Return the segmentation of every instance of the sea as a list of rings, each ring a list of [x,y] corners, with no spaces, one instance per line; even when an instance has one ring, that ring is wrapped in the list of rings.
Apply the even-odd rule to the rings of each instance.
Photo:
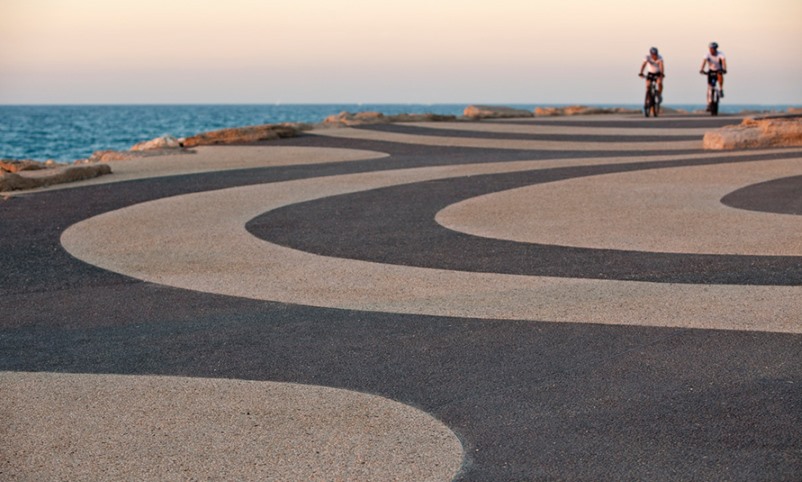
[[[330,115],[345,111],[350,112],[378,111],[388,115],[404,113],[425,113],[461,115],[467,104],[267,104],[263,105],[0,105],[0,159],[16,159],[53,160],[60,163],[67,163],[86,158],[97,150],[127,150],[136,143],[165,135],[171,135],[178,138],[224,128],[286,122],[318,123]],[[749,111],[783,112],[793,105],[722,105],[722,114]],[[691,111],[703,109],[702,105],[666,105],[669,107]],[[532,110],[537,106],[533,104],[504,104],[510,107]],[[624,107],[639,109],[638,105],[616,105],[598,104],[597,107]],[[542,107],[561,107],[566,104],[537,104]]]

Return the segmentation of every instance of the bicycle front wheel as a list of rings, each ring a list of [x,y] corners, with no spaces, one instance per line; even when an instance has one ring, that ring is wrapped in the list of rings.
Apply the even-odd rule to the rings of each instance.
[[[719,107],[719,99],[718,92],[714,90],[711,95],[710,110],[711,116],[716,116],[718,115]]]

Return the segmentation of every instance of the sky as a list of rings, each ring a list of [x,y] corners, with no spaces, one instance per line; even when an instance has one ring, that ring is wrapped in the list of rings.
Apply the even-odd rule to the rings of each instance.
[[[367,103],[489,103],[514,104],[587,103],[638,104],[642,99],[643,81],[636,76],[650,47],[657,46],[666,61],[665,104],[703,103],[706,86],[698,72],[709,41],[717,41],[728,59],[729,73],[725,81],[726,101],[735,104],[802,104],[802,0],[677,0],[658,2],[623,0],[291,0],[0,0],[0,104]]]

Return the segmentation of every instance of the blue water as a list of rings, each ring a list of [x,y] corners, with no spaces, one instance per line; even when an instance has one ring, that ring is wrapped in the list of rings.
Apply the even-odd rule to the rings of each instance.
[[[136,143],[167,134],[177,137],[184,137],[221,128],[284,122],[298,122],[317,123],[329,115],[341,112],[379,111],[387,114],[410,113],[428,113],[461,115],[466,104],[435,104],[431,105],[409,104],[305,104],[299,105],[60,105],[53,106],[0,105],[0,159],[19,159],[54,160],[58,162],[68,162],[89,157],[94,151],[111,149],[126,150]],[[744,110],[785,110],[788,106],[725,106],[721,107],[723,113],[735,113]],[[695,110],[704,107],[696,105],[676,105],[671,107]],[[509,106],[531,110],[535,105],[510,105]]]

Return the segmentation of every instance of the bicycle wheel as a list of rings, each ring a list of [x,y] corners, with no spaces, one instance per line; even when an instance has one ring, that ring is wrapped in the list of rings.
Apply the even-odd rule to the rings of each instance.
[[[719,103],[719,99],[718,92],[714,90],[712,94],[710,106],[710,110],[711,116],[716,116],[718,115]]]
[[[644,113],[645,117],[649,117],[652,110],[653,104],[653,100],[652,95],[650,91],[647,91],[646,94],[644,105]]]

